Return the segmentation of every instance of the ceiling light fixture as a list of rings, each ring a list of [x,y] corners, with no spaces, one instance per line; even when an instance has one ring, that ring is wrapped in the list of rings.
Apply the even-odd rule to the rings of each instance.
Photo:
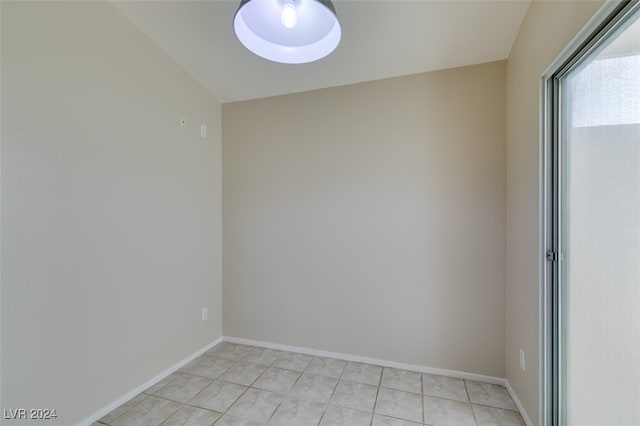
[[[331,1],[325,0],[242,0],[234,18],[234,29],[237,37],[246,48],[257,55],[272,61],[291,64],[296,64],[312,62],[320,59],[330,54],[339,44],[341,37],[341,27]]]

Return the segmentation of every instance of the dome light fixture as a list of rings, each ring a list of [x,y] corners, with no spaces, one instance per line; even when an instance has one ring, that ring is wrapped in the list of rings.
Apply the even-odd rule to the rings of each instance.
[[[242,0],[234,18],[234,30],[237,37],[244,46],[256,55],[275,62],[291,64],[299,64],[311,62],[321,59],[333,52],[340,42],[342,30],[332,2],[328,0]]]

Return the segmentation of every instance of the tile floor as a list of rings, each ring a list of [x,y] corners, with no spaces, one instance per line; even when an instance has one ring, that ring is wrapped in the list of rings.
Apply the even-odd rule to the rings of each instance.
[[[220,344],[100,419],[95,425],[161,425],[165,426],[184,425],[194,426],[203,425],[264,425],[281,426],[334,425],[413,426],[417,425],[450,426],[526,425],[505,388],[497,385],[320,357],[235,344],[225,342]]]

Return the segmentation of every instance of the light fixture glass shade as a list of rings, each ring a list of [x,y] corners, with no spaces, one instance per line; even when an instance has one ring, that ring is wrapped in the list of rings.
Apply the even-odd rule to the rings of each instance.
[[[242,44],[253,53],[269,60],[282,63],[297,64],[310,62],[323,58],[332,52],[340,42],[341,36],[341,27],[331,1],[317,0],[242,0],[234,18],[234,28],[236,35]],[[291,8],[295,8],[295,14]]]

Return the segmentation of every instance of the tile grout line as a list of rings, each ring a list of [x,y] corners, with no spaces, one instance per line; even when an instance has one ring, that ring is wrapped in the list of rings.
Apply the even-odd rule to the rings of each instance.
[[[188,402],[183,403],[183,407],[187,405],[195,407],[213,412],[218,413],[217,411],[211,410],[207,408],[194,405],[190,404],[190,402],[197,398],[202,392],[212,384],[219,380],[219,378],[227,372],[236,365],[237,365],[237,361],[227,360],[235,363],[234,365],[224,370],[218,377],[214,379],[206,377],[204,377],[212,381],[204,387],[195,395],[187,401]],[[184,371],[179,374],[186,374],[198,377],[203,377],[205,376],[200,376],[188,373],[188,371]],[[210,354],[209,358],[210,357],[218,359],[222,359],[224,358],[216,357]],[[219,413],[221,418],[224,413]],[[167,385],[158,390],[159,391]],[[202,355],[206,355],[206,353]]]
[[[187,404],[181,404],[181,408],[180,406],[177,410],[172,413],[165,419],[161,422],[159,426],[160,426],[164,424],[178,412],[183,409],[186,405]]]
[[[266,373],[271,366],[277,359],[277,358],[270,363],[266,365],[267,368],[260,374],[259,374],[257,378],[253,380],[241,395],[224,411],[226,415],[230,409],[251,389],[260,390],[259,388],[253,388],[252,385],[261,377]],[[267,348],[255,348],[262,351],[263,353],[267,350],[272,350]],[[253,363],[248,360],[247,364],[261,365],[264,366],[264,364]],[[263,422],[265,425],[275,412],[275,408],[273,412],[269,417],[266,422]],[[246,358],[249,354],[255,350],[255,349],[245,355],[242,359]],[[253,421],[253,419],[247,419]],[[244,418],[239,416],[237,417]]]
[[[423,425],[426,423],[425,418],[425,414],[424,403],[425,399],[424,394],[424,374],[420,372],[421,392],[421,399],[422,417],[422,421]]]
[[[150,395],[150,396],[167,401],[172,402],[178,403],[182,405],[180,409],[188,406],[211,412],[217,414],[223,414],[219,412],[208,408],[207,408],[192,404],[189,404],[191,400],[195,399],[195,396],[189,400],[189,402],[184,403],[170,399],[165,397],[154,395]],[[175,412],[170,416],[168,417],[172,417]],[[201,391],[197,393],[199,394]],[[179,409],[175,411],[177,412]]]
[[[475,424],[478,425],[478,421],[474,410],[473,409],[473,404],[471,400],[469,391],[467,385],[467,380],[463,380],[464,385],[465,387],[465,391],[467,395],[468,400],[470,405],[471,411]]]
[[[282,400],[273,411],[269,417],[264,423],[264,425],[267,425],[273,418],[275,414],[286,400],[297,383],[299,382],[311,361],[305,367],[302,372],[296,371],[296,373],[300,373],[298,377],[290,388],[284,396]],[[288,371],[292,371],[294,370],[282,369]],[[276,368],[280,368],[278,367],[273,367]],[[273,362],[275,363],[277,360]],[[291,353],[293,352],[288,352]]]
[[[326,404],[322,414],[318,422],[318,426],[321,423],[324,418],[324,417],[332,399],[335,394],[336,391],[344,374],[344,370],[345,370],[348,364],[348,361],[345,361],[345,364],[341,372],[336,384],[330,397]],[[324,358],[327,359],[334,359],[332,358]]]
[[[303,375],[307,374],[330,379],[334,377],[310,373],[309,370],[315,359],[323,359],[331,361],[340,361],[344,363],[335,385],[326,403],[325,403],[318,421],[319,424],[324,420],[327,412],[332,405],[332,401],[335,397],[338,386],[345,382],[351,382],[355,384],[366,385],[370,383],[360,383],[360,381],[353,381],[345,380],[345,374],[350,364],[360,364],[373,366],[381,368],[374,403],[371,409],[371,420],[368,424],[372,425],[375,417],[381,392],[382,389],[399,390],[382,385],[385,371],[391,368],[375,364],[363,363],[336,358],[300,353],[288,350],[280,350],[240,344],[235,345],[251,348],[238,358],[233,351],[230,356],[235,359],[229,359],[211,352],[212,348],[200,355],[223,361],[233,362],[231,366],[225,369],[215,378],[200,375],[189,371],[197,365],[193,365],[189,370],[178,370],[168,375],[176,374],[174,378],[161,386],[152,393],[146,393],[150,387],[137,394],[144,396],[142,400],[118,415],[109,424],[100,419],[96,420],[97,424],[111,425],[119,419],[144,402],[147,398],[152,397],[179,404],[178,408],[167,416],[160,424],[164,424],[178,412],[187,407],[194,407],[220,416],[214,423],[218,423],[224,415],[232,415],[228,413],[250,389],[279,394],[279,392],[255,387],[256,383],[271,369],[286,371],[298,374],[298,376],[286,392],[282,393],[282,399],[276,406],[263,424],[268,424],[290,395],[295,387],[300,381]],[[247,385],[245,389],[222,413],[208,408],[195,405],[190,403],[195,399],[208,387],[214,382],[240,385],[236,383],[225,381],[222,377],[232,369],[242,364],[258,366],[266,368]],[[196,393],[186,402],[177,401],[167,397],[156,395],[171,383],[183,376],[195,377],[206,379],[209,383]],[[504,410],[520,414],[520,410],[500,407],[495,404],[479,403],[472,403],[467,379],[462,379],[467,400],[470,406],[475,424],[478,425],[478,420],[473,405],[490,409]],[[274,366],[278,361],[287,359],[294,363],[295,354],[309,356],[309,360],[301,371],[288,368]],[[420,395],[421,401],[422,423],[426,426],[426,416],[424,404],[425,392],[424,373],[414,371],[420,375]],[[256,358],[260,363],[245,361],[252,353],[256,353],[261,352]],[[269,352],[279,353],[268,363],[261,362],[270,358],[263,355]],[[460,401],[456,399],[444,397],[435,397],[443,400]],[[487,386],[504,388],[505,387],[486,382]],[[337,405],[342,408],[355,410],[357,409]],[[410,394],[414,392],[404,391]],[[114,411],[121,407],[115,407]],[[508,399],[512,400],[510,394]],[[484,385],[485,382],[478,382]],[[105,417],[111,413],[106,413]],[[363,412],[367,411],[357,410]]]
[[[378,381],[378,385],[376,393],[376,397],[373,408],[372,414],[371,425],[373,425],[373,423],[375,416],[375,412],[380,392],[382,388],[382,381],[385,369],[385,367],[381,367],[380,377]]]
[[[246,386],[246,389],[227,407],[221,414],[220,418],[216,420],[214,424],[219,422],[225,414],[227,414],[229,409],[251,388],[248,386]],[[252,352],[253,352],[253,349],[239,359],[240,360],[236,361],[234,366],[238,364],[239,362],[241,360],[245,358]],[[224,372],[226,373],[221,374],[220,377],[228,372],[232,367],[231,367]],[[227,383],[226,381],[222,381],[222,382]],[[213,356],[215,355],[210,355]],[[239,385],[242,386],[244,385]]]
[[[268,424],[272,419],[275,414],[287,398],[291,393],[296,385],[301,379],[304,374],[314,375],[320,377],[326,377],[315,374],[306,372],[307,371],[313,360],[320,357],[313,356],[309,355],[311,358],[307,364],[302,371],[296,370],[286,369],[288,368],[272,367],[275,368],[279,368],[283,370],[290,371],[300,374],[291,387],[284,396],[283,400],[279,404],[264,424]],[[294,354],[294,355],[299,353],[288,351],[281,351],[284,353]],[[324,409],[319,421],[319,423],[322,418],[323,413],[324,415]],[[325,405],[325,410],[328,403],[328,401]],[[306,400],[302,400],[305,402],[310,402]],[[305,355],[304,353],[300,355]],[[277,361],[275,359],[274,363]]]
[[[115,417],[112,421],[108,423],[99,421],[98,419],[98,422],[109,425],[113,424],[118,419],[143,402],[146,398],[129,408],[119,415]],[[119,407],[129,402],[130,401],[126,401],[118,407],[115,409],[111,411],[116,411]],[[143,394],[147,396],[153,396],[148,394]],[[105,417],[111,413],[107,413],[104,417]]]
[[[325,403],[323,403],[324,407],[316,425],[316,426],[319,425],[322,420],[327,407],[331,398],[330,396],[329,400]],[[305,368],[304,372],[302,373],[313,374],[311,373],[307,373],[307,371],[312,363],[314,359],[319,359],[319,357],[315,356],[312,357],[312,358]],[[337,388],[337,384],[336,382],[336,386]],[[335,392],[335,387],[334,390]]]
[[[379,386],[373,385],[369,383],[363,383],[363,381],[347,380],[344,376],[345,373],[350,364],[354,364],[373,365],[355,362],[348,361],[343,370],[343,372],[336,386],[337,391],[337,386],[341,383],[346,383],[359,386],[371,386],[376,387],[376,395],[374,398],[374,404],[370,410],[364,410],[360,408],[351,407],[344,405],[334,404],[335,407],[338,407],[343,409],[355,411],[368,414],[371,414],[371,419],[370,424],[373,420],[373,414],[375,407]]]
[[[316,425],[316,426],[319,425],[322,420],[325,411],[329,403],[329,402],[325,403],[324,402],[324,407]],[[312,358],[307,365],[301,375],[306,373],[309,374],[313,374],[311,373],[307,373],[307,371],[309,368],[314,359],[320,358],[316,356],[312,356]],[[337,383],[336,386],[337,388]],[[330,397],[329,400],[330,402]]]

